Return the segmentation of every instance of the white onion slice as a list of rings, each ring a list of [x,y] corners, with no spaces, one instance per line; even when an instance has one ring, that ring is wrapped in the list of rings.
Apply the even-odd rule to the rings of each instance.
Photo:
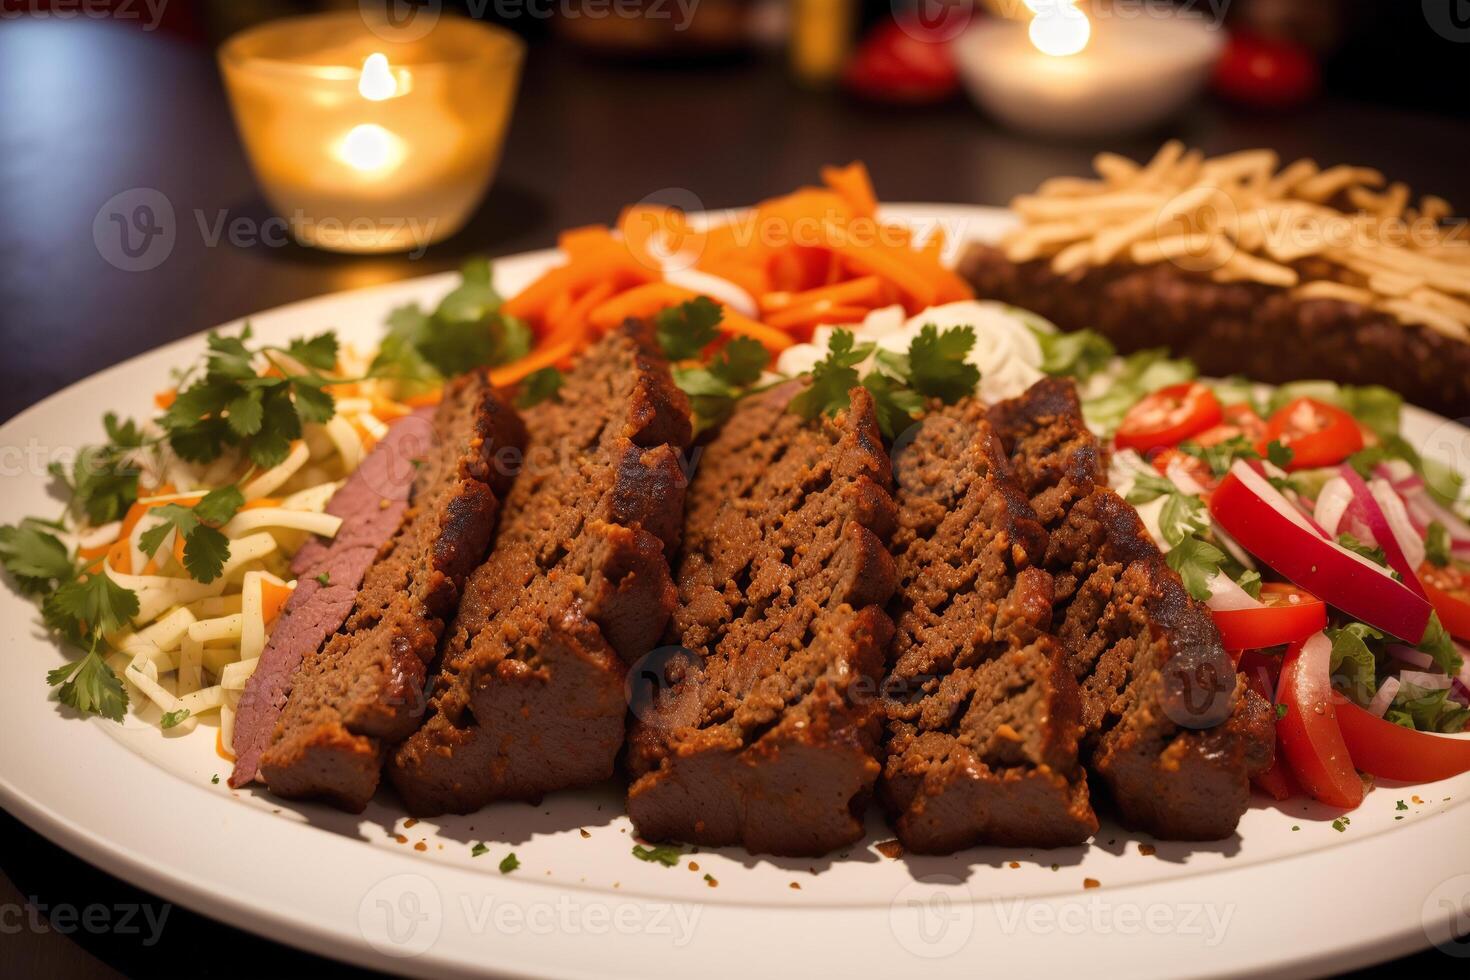
[[[704,295],[749,318],[759,319],[759,311],[755,300],[748,291],[731,281],[693,268],[681,268],[665,267],[664,278],[670,284]]]
[[[1400,686],[1400,681],[1393,677],[1387,677],[1382,683],[1367,707],[1368,711],[1377,717],[1382,718],[1398,693]]]

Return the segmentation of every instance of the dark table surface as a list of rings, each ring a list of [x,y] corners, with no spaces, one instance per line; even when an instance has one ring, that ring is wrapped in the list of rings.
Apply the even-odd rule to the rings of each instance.
[[[287,245],[211,243],[207,230],[223,216],[259,224],[266,218],[228,113],[211,51],[200,45],[107,22],[11,19],[0,23],[0,336],[0,420],[110,364],[177,338],[284,302],[454,268],[468,255],[509,253],[552,244],[559,228],[614,219],[622,205],[671,188],[687,189],[710,208],[745,204],[813,180],[821,164],[866,159],[884,200],[1001,204],[1053,174],[1086,173],[1091,155],[1104,148],[1144,158],[1169,134],[1213,153],[1266,144],[1283,155],[1374,166],[1416,188],[1464,203],[1470,127],[1459,121],[1392,108],[1327,101],[1289,116],[1260,117],[1204,102],[1169,130],[1093,144],[1042,142],[1002,131],[961,102],[926,110],[880,110],[792,86],[778,62],[766,59],[679,70],[589,62],[551,46],[533,47],[499,178],[468,228],[420,257],[350,258]],[[0,935],[0,975],[54,977],[295,970],[346,971],[174,907],[156,943],[142,936],[57,931],[43,923]],[[60,851],[8,815],[0,814],[0,904],[164,904]],[[106,262],[93,242],[93,220],[109,197],[134,188],[154,188],[169,199],[177,221],[174,251],[148,272],[123,272]],[[1430,952],[1402,965],[1437,970],[1454,962]]]

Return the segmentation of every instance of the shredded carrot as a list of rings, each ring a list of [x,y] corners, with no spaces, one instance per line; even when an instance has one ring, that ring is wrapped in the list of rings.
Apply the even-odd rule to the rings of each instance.
[[[587,225],[562,231],[558,239],[558,247],[572,257],[613,244],[614,240],[607,225]]]
[[[893,283],[913,303],[910,313],[934,304],[938,293],[937,276],[927,276],[916,268],[912,253],[904,254],[906,250],[874,242],[856,242],[844,240],[838,242],[837,249],[856,270],[881,277]]]
[[[154,401],[157,408],[164,411],[168,410],[176,400],[177,396],[177,388],[168,388],[155,393],[154,397]]]
[[[240,508],[244,510],[267,507],[276,507],[280,506],[282,502],[279,498],[266,497],[262,497],[247,502]]]
[[[697,254],[702,251],[703,235],[690,226],[683,211],[660,205],[639,204],[626,207],[619,218],[618,226],[624,245],[638,262],[648,268],[660,268],[662,256],[690,252]]]
[[[878,202],[866,166],[860,161],[855,161],[844,167],[827,166],[822,168],[821,175],[823,182],[827,187],[841,195],[856,215],[872,218],[876,216]]]
[[[223,728],[221,727],[216,729],[216,739],[215,750],[218,756],[228,761],[234,761],[236,756],[231,752],[227,751],[223,743]]]
[[[497,387],[505,387],[516,383],[533,373],[544,368],[554,366],[570,358],[577,348],[572,341],[563,341],[553,344],[547,344],[517,361],[491,370],[489,376],[492,384]]]
[[[553,324],[564,317],[573,304],[573,294],[569,291],[562,291],[556,295],[547,307],[544,318],[546,324]]]
[[[611,297],[615,290],[614,284],[608,280],[594,285],[575,301],[560,320],[551,320],[546,337],[546,344],[569,341],[579,345],[586,343],[589,326],[588,317],[591,311]]]
[[[610,247],[574,257],[570,263],[548,271],[503,305],[502,309],[505,314],[533,321],[543,319],[549,305],[560,291],[580,292],[601,281],[611,279],[629,284],[648,282],[656,278],[655,271],[638,263],[621,244]]]
[[[869,306],[839,305],[827,300],[822,300],[815,303],[793,307],[768,315],[765,321],[768,326],[808,334],[813,327],[822,324],[851,324],[861,322],[870,310]]]
[[[877,306],[883,295],[882,280],[875,276],[865,276],[843,282],[799,292],[772,292],[765,295],[760,300],[762,311],[766,313],[804,306],[824,301],[836,304]],[[778,325],[774,319],[768,318],[766,322],[773,326]]]
[[[112,544],[108,552],[106,563],[115,571],[121,574],[131,574],[131,553],[128,541],[126,537]]]
[[[588,316],[589,323],[600,330],[606,332],[629,318],[645,318],[663,309],[683,303],[697,295],[686,289],[664,282],[654,282],[633,288],[611,298],[592,309]]]
[[[269,624],[278,616],[285,604],[293,593],[293,589],[286,585],[280,585],[262,577],[261,582],[262,615],[265,622]]]
[[[404,404],[384,397],[375,393],[371,398],[373,414],[387,423],[410,414],[411,410]]]
[[[442,388],[436,388],[426,392],[403,399],[403,404],[412,409],[437,406],[442,399]]]
[[[87,548],[78,548],[78,556],[82,559],[88,561],[101,557],[105,557],[117,541],[115,539],[107,543]]]

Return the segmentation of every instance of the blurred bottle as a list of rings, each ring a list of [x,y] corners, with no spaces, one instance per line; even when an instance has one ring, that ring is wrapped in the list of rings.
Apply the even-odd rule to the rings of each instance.
[[[852,50],[858,0],[791,0],[790,58],[793,72],[800,83],[817,87],[832,84],[839,78]]]

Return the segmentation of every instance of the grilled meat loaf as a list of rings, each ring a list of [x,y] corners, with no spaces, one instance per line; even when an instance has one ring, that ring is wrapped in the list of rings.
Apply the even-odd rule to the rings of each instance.
[[[625,731],[624,677],[628,663],[648,652],[663,630],[675,598],[665,552],[677,546],[686,480],[682,458],[691,438],[690,410],[645,326],[630,322],[587,351],[567,374],[558,398],[527,409],[527,464],[507,498],[494,551],[471,577],[449,637],[427,720],[396,750],[389,767],[389,779],[415,815],[471,811],[496,798],[537,799],[544,793],[611,777]]]
[[[1054,577],[1057,629],[1081,692],[1084,760],[1101,779],[1126,822],[1165,839],[1217,839],[1230,835],[1249,802],[1249,777],[1271,764],[1275,728],[1268,705],[1246,687],[1222,646],[1207,609],[1190,597],[1176,573],[1169,569],[1134,509],[1107,487],[1102,451],[1083,423],[1074,387],[1067,380],[1045,379],[1018,398],[994,406],[990,417],[1010,456],[1017,478],[1051,536],[1044,563]]]
[[[900,840],[910,852],[946,853],[979,843],[1048,847],[1083,843],[1097,828],[1077,750],[1081,726],[1079,694],[1063,648],[1050,632],[1053,597],[1052,577],[1041,568],[1048,537],[1009,474],[1009,462],[979,400],[967,399],[952,407],[937,406],[894,452],[899,526],[892,543],[900,582],[891,607],[896,628],[884,693],[890,739],[881,792]]]
[[[426,455],[414,481],[411,506],[401,526],[367,574],[342,629],[322,649],[306,655],[293,680],[291,692],[259,769],[272,792],[289,798],[322,798],[344,809],[360,812],[377,788],[385,747],[410,734],[424,710],[423,687],[447,616],[453,613],[465,577],[483,559],[494,527],[498,496],[508,488],[512,474],[503,455],[524,445],[526,434],[519,418],[494,390],[486,374],[478,371],[448,384],[433,423],[438,444]]]
[[[678,601],[650,699],[634,705],[639,716],[630,735],[628,811],[639,833],[648,839],[673,839],[785,855],[820,855],[861,837],[863,808],[877,776],[883,711],[876,695],[892,625],[882,607],[895,587],[894,565],[884,545],[895,526],[889,467],[869,393],[854,388],[849,409],[837,418],[805,421],[786,409],[801,383],[792,383],[746,399],[705,450],[690,491],[683,553],[678,572]]]

